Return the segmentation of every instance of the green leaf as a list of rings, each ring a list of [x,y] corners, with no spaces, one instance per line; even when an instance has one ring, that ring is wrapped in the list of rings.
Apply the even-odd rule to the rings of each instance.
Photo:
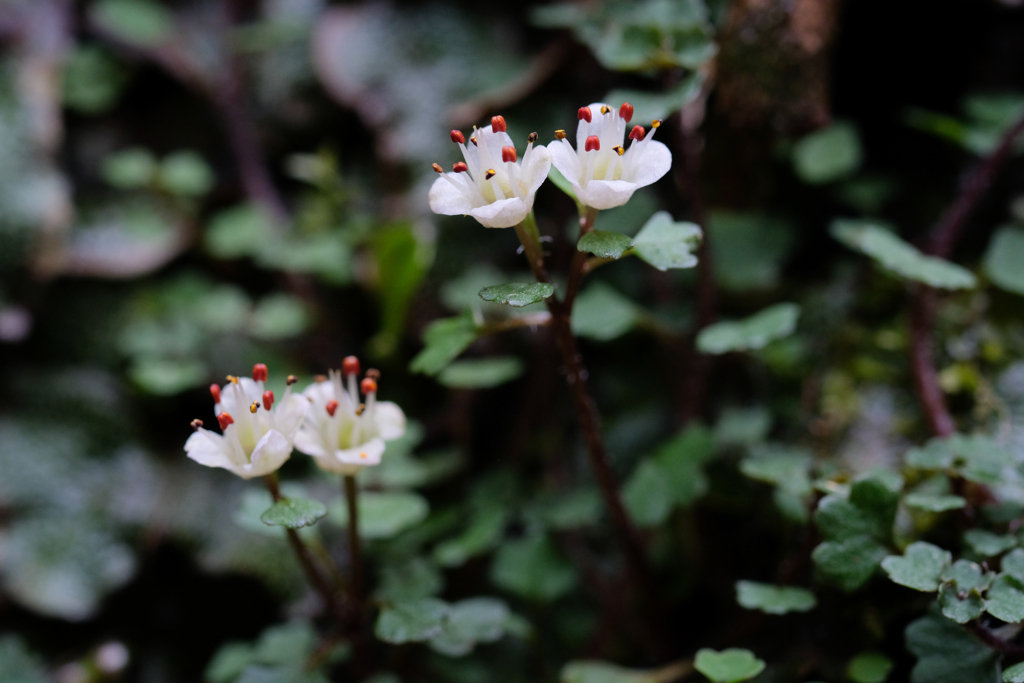
[[[479,330],[470,312],[456,317],[437,320],[430,324],[424,333],[425,348],[411,360],[409,367],[410,371],[430,375],[435,375],[445,368],[460,354],[476,340]]]
[[[583,661],[571,661],[562,668],[560,676],[561,683],[659,683],[659,679],[654,672],[627,669],[607,662],[581,660]]]
[[[568,593],[576,585],[577,577],[573,565],[563,558],[549,539],[541,534],[533,534],[523,538],[506,542],[501,545],[495,556],[491,569],[491,579],[496,585],[525,599],[540,602],[550,602]]]
[[[254,205],[240,205],[217,213],[211,220],[207,228],[204,238],[204,246],[215,258],[232,259],[248,256],[256,256],[272,238],[274,233],[273,225],[270,219],[262,209]]]
[[[977,590],[960,589],[953,581],[942,584],[939,592],[938,603],[944,616],[960,624],[966,623],[980,616],[985,610],[986,604]]]
[[[439,383],[450,388],[475,389],[491,388],[512,381],[521,375],[524,370],[524,363],[516,357],[491,357],[489,358],[455,361],[440,372],[437,377]]]
[[[122,40],[132,43],[147,46],[159,45],[170,37],[174,28],[173,15],[160,4],[147,0],[103,0],[91,7],[93,20]]]
[[[959,591],[968,591],[974,589],[983,590],[987,588],[992,579],[992,574],[986,574],[978,564],[963,559],[959,559],[943,572],[942,581],[954,581]]]
[[[993,616],[1008,623],[1016,623],[1024,620],[1024,583],[1006,574],[997,577],[986,593],[986,611]]]
[[[675,437],[658,448],[653,458],[668,483],[672,498],[676,505],[685,506],[692,503],[706,493],[708,486],[708,481],[702,467],[717,455],[714,440],[709,431],[701,426],[694,426],[684,430]]]
[[[311,526],[327,514],[327,508],[319,501],[301,498],[282,498],[262,514],[260,518],[263,523],[269,526],[279,526],[292,529]]]
[[[426,641],[441,633],[443,620],[449,613],[449,604],[436,598],[425,598],[420,600],[387,605],[382,609],[375,625],[375,634],[379,639],[392,644]]]
[[[960,496],[924,493],[912,493],[907,495],[904,499],[905,504],[909,507],[932,512],[942,512],[956,509],[960,509],[966,506],[966,500]]]
[[[475,514],[470,525],[460,536],[440,543],[434,549],[434,559],[444,567],[460,567],[470,558],[488,551],[497,545],[503,534],[508,518],[508,513],[500,507],[489,507]]]
[[[835,122],[831,126],[807,135],[794,145],[792,152],[792,160],[796,174],[805,182],[812,184],[823,184],[844,178],[853,174],[861,164],[862,154],[860,140],[854,127],[847,122]]]
[[[807,590],[795,587],[779,586],[748,581],[738,581],[736,587],[738,604],[748,609],[757,609],[769,614],[784,614],[790,612],[803,612],[813,609],[817,603],[814,594]]]
[[[604,282],[595,282],[582,292],[575,302],[572,313],[572,329],[575,334],[600,341],[609,341],[619,337],[629,331],[640,321],[641,309]]]
[[[971,529],[964,533],[964,539],[975,552],[984,557],[991,557],[999,554],[1017,545],[1017,541],[1013,536],[1007,535],[998,535],[988,531],[979,529]]]
[[[63,103],[70,108],[84,114],[101,114],[112,108],[116,103],[128,79],[126,69],[105,50],[95,45],[86,45],[78,44],[68,59],[63,74]]]
[[[958,625],[939,614],[938,610],[933,610],[926,616],[910,624],[906,630],[906,646],[919,660],[911,672],[911,683],[990,683],[996,679],[996,665],[997,653]]]
[[[1020,581],[1024,582],[1024,549],[1018,548],[1012,551],[1003,557],[1001,561],[1001,568],[1003,572],[1015,578]]]
[[[1011,225],[1000,227],[992,238],[990,242],[984,258],[984,270],[991,282],[1002,289],[1017,294],[1024,295],[1024,271],[1019,267],[1024,258],[1024,229]]]
[[[258,339],[272,341],[291,338],[303,333],[309,327],[311,320],[305,303],[297,297],[279,292],[263,297],[255,307],[252,314],[251,334]]]
[[[480,597],[468,599],[452,604],[447,615],[442,623],[442,631],[430,640],[431,648],[446,655],[456,657],[463,656],[472,651],[477,643],[495,642],[505,634],[505,626],[510,616],[510,612],[505,602],[494,598]]]
[[[886,548],[868,535],[860,535],[840,541],[831,541],[825,542],[816,547],[812,554],[812,558],[820,573],[846,591],[854,591],[868,581],[881,561],[887,554]]]
[[[607,94],[603,99],[611,106],[616,106],[620,103],[629,102],[634,108],[634,120],[644,125],[654,120],[665,120],[673,113],[695,101],[700,94],[706,77],[701,73],[692,73],[684,78],[676,85],[664,92],[618,89]]]
[[[569,530],[594,525],[599,521],[604,511],[604,505],[599,492],[594,488],[582,488],[567,494],[560,494],[553,496],[549,499],[545,497],[540,507],[543,520],[552,530]]]
[[[658,525],[666,520],[673,506],[673,494],[670,484],[661,467],[652,460],[648,459],[641,462],[631,476],[625,483],[622,490],[623,503],[631,516],[638,526],[649,527]]]
[[[1002,680],[1005,683],[1024,683],[1024,661],[1008,668],[1003,671]]]
[[[0,638],[0,670],[4,675],[4,681],[11,683],[47,683],[49,679],[41,662],[29,652],[23,643],[16,635],[6,634]]]
[[[748,650],[735,648],[720,651],[704,648],[697,651],[694,661],[694,668],[715,683],[735,683],[755,677],[765,668],[765,663]]]
[[[209,372],[206,365],[194,359],[176,359],[142,356],[134,360],[128,371],[129,378],[147,393],[160,396],[171,396],[201,385],[208,377]]]
[[[799,306],[791,303],[782,303],[770,307],[741,321],[720,322],[703,329],[697,337],[697,347],[703,353],[716,355],[730,352],[761,349],[771,341],[790,335],[795,331],[800,312]]]
[[[486,301],[509,305],[515,307],[522,307],[542,301],[554,295],[554,286],[548,283],[509,283],[484,288],[479,293],[480,298]]]
[[[694,267],[697,263],[697,259],[693,252],[699,245],[702,233],[696,224],[685,222],[674,222],[669,212],[661,211],[652,216],[633,239],[633,249],[640,258],[656,268],[662,270]]]
[[[444,579],[438,567],[430,560],[420,557],[415,557],[400,564],[392,563],[385,564],[380,571],[380,583],[375,595],[383,601],[393,603],[408,602],[430,597],[440,593],[444,586]]]
[[[848,219],[836,219],[829,228],[833,237],[847,246],[872,258],[885,270],[910,280],[945,289],[962,289],[975,287],[978,281],[971,272],[955,264],[938,258],[925,255],[890,231],[873,222]]]
[[[709,216],[706,228],[709,238],[711,256],[717,283],[725,289],[740,292],[777,286],[779,280],[779,272],[795,241],[795,231],[790,223],[759,213],[741,213],[725,211],[712,211]]]
[[[105,181],[113,187],[124,190],[145,187],[152,183],[157,167],[155,157],[145,148],[137,147],[123,150],[108,156],[103,160],[101,167],[101,173]]]
[[[795,495],[802,496],[811,493],[811,486],[809,473],[813,455],[803,449],[776,447],[765,449],[756,449],[753,457],[746,458],[740,462],[740,472],[753,479],[778,486]]]
[[[632,239],[628,236],[620,233],[596,230],[592,230],[580,238],[577,245],[578,251],[591,253],[601,258],[618,259],[632,246]]]
[[[407,529],[420,523],[427,517],[429,506],[425,498],[413,492],[376,492],[363,490],[359,492],[358,500],[359,534],[367,539],[390,538]],[[348,523],[347,503],[341,498],[335,500],[330,509],[331,520],[340,526],[347,527]]]
[[[173,195],[192,197],[200,196],[207,193],[213,187],[215,178],[212,171],[204,159],[197,152],[185,150],[173,153],[165,158],[161,163],[159,169],[159,184]]]
[[[937,591],[941,576],[951,561],[951,553],[926,542],[915,542],[907,547],[903,556],[888,556],[882,562],[882,566],[893,582],[921,591]]]
[[[893,662],[887,657],[880,653],[862,653],[851,660],[847,668],[847,676],[855,683],[884,683],[893,667]]]

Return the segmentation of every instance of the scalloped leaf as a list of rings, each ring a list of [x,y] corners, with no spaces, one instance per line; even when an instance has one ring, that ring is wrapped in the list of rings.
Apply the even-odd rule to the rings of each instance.
[[[640,258],[656,268],[662,270],[694,267],[697,263],[697,258],[693,253],[699,244],[702,236],[701,229],[695,224],[687,222],[675,222],[668,212],[662,211],[653,215],[639,231],[633,241],[633,248]]]
[[[903,556],[888,556],[882,562],[882,566],[892,581],[901,585],[924,592],[936,591],[939,587],[941,575],[951,561],[951,553],[926,542],[914,542],[907,547]]]
[[[542,301],[554,295],[554,286],[548,283],[509,283],[486,287],[479,292],[480,298],[486,301],[517,307],[522,307]]]
[[[435,598],[424,598],[424,599],[384,606],[375,624],[375,635],[383,641],[394,644],[426,641],[442,632],[444,618],[449,614],[450,608],[446,602]]]
[[[761,349],[771,341],[790,335],[795,330],[801,307],[792,303],[781,303],[770,307],[754,315],[739,321],[729,321],[717,323],[702,330],[697,337],[697,347],[703,353],[719,355],[730,352]]]
[[[300,498],[282,498],[264,512],[260,518],[263,523],[269,526],[279,526],[291,529],[300,528],[313,525],[327,514],[326,506],[315,500]]]
[[[578,251],[591,253],[602,258],[619,259],[632,245],[633,241],[629,236],[619,233],[607,231],[594,230],[580,237],[577,246]]]
[[[750,650],[731,648],[719,652],[705,647],[697,652],[694,662],[694,668],[715,683],[737,683],[757,676],[765,667],[765,661],[758,659]]]
[[[757,609],[769,614],[785,614],[789,612],[804,612],[813,609],[817,603],[814,593],[798,587],[780,586],[749,581],[740,581],[736,583],[737,603],[748,609]]]

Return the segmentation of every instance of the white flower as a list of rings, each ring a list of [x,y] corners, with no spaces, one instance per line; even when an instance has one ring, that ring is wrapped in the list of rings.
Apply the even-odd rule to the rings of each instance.
[[[434,182],[429,193],[430,208],[436,213],[447,215],[471,215],[485,227],[494,228],[512,227],[522,222],[532,209],[536,191],[547,177],[551,162],[550,154],[543,145],[535,147],[536,133],[530,135],[528,144],[521,163],[517,162],[517,152],[507,132],[504,117],[494,116],[490,128],[475,129],[468,145],[461,131],[453,130],[450,137],[462,150],[465,161],[456,163],[453,172],[443,173],[438,163],[432,166],[442,176]]]
[[[648,134],[641,125],[634,126],[628,137],[633,141],[628,149],[623,148],[626,126],[632,117],[633,107],[625,102],[618,111],[602,103],[595,103],[578,111],[577,145],[575,151],[566,138],[564,131],[556,131],[556,139],[548,147],[553,164],[572,185],[577,198],[583,205],[602,210],[624,205],[636,190],[655,182],[667,173],[672,164],[672,154],[665,145],[652,139],[662,121],[652,121],[652,128]]]
[[[329,378],[309,386],[304,392],[309,401],[307,417],[295,439],[297,448],[313,457],[320,468],[327,471],[350,475],[356,474],[365,467],[379,464],[387,441],[399,438],[406,432],[406,416],[395,403],[376,401],[377,388],[375,371],[369,371],[360,386],[365,396],[365,405],[360,405],[356,384],[359,367],[358,359],[350,356],[345,359],[342,371],[331,370]],[[347,382],[347,389],[342,386],[343,373]]]
[[[195,432],[186,442],[185,449],[188,457],[205,466],[224,468],[245,479],[266,475],[276,471],[289,457],[293,449],[293,443],[309,403],[303,397],[291,393],[291,385],[295,379],[290,377],[284,397],[277,403],[272,392],[264,389],[267,373],[266,365],[258,364],[253,368],[253,379],[229,377],[229,383],[222,388],[215,384],[209,387],[215,402],[215,412],[223,434],[204,429],[200,420],[192,421]]]

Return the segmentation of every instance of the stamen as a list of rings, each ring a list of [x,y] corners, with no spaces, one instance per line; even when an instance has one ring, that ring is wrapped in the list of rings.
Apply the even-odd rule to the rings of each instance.
[[[453,166],[453,171],[457,173],[468,172],[468,167],[465,162],[456,162]]]
[[[498,115],[491,118],[491,122],[492,132],[496,133],[499,132],[507,132],[507,125],[503,116]]]
[[[439,174],[443,174],[443,168],[437,163],[433,163],[432,166],[433,170]]]
[[[515,147],[511,146],[504,146],[502,149],[502,160],[506,163],[513,162],[517,162],[517,153]]]
[[[451,134],[451,138],[454,143],[461,144],[465,144],[465,136],[461,131],[452,129]]]
[[[651,127],[656,129],[659,128],[662,124],[662,120],[654,120],[651,125],[653,126]]]
[[[555,138],[558,140],[562,140],[566,138],[566,134],[565,131],[560,129],[555,131]]]
[[[532,132],[528,137],[528,143],[534,143],[538,138],[539,137],[537,132]]]
[[[381,374],[379,370],[373,368],[369,368],[366,373],[366,377],[367,377],[376,381],[380,379]]]
[[[591,135],[586,139],[585,146],[585,151],[600,151],[600,140],[596,135]]]
[[[375,380],[370,377],[365,377],[362,381],[360,386],[362,393],[367,395],[373,393],[377,392],[377,384]]]
[[[210,384],[209,390],[214,401],[214,402],[219,404],[221,401],[221,390],[218,384]]]
[[[203,421],[198,419],[193,419],[190,424],[194,431],[198,431],[199,429],[203,427]]]
[[[318,383],[322,382],[327,381],[327,376],[321,374],[319,375],[315,375],[314,377],[314,381]]]
[[[645,136],[645,130],[641,125],[636,125],[631,131],[628,137],[633,140],[638,141],[638,142],[643,140]]]
[[[232,375],[228,375],[227,378],[230,382],[237,385],[239,383],[237,377]]]
[[[619,113],[620,117],[627,123],[631,120],[634,112],[634,107],[630,103],[626,102],[620,106]]]
[[[361,402],[355,412],[356,416],[361,416],[363,413],[365,409],[365,404],[362,403]]]
[[[290,386],[296,383],[297,383],[298,379],[295,375],[288,375],[286,382],[287,385]]]
[[[253,370],[252,376],[254,381],[267,381],[268,375],[268,370],[266,364],[259,363],[254,365]]]
[[[345,376],[354,375],[358,375],[360,371],[360,364],[358,358],[355,356],[348,356],[343,359],[342,366],[342,371]]]
[[[477,138],[474,136],[475,137],[471,137],[470,140],[474,146],[478,146]]]
[[[625,150],[623,146],[619,145],[612,148],[620,156],[624,155]]]
[[[611,110],[607,105],[602,105],[601,108],[601,112],[603,115],[607,115]]]
[[[259,402],[253,402],[250,406],[250,411],[253,415],[254,414],[256,413],[259,407]]]
[[[273,405],[275,398],[273,392],[268,390],[263,393],[262,399],[264,407],[267,411],[270,411]]]
[[[332,399],[327,402],[325,407],[328,414],[332,417],[334,416],[339,405],[337,401]]]
[[[234,420],[230,414],[226,412],[222,412],[217,415],[217,419],[220,426],[222,430],[226,430],[227,426],[234,423]]]
[[[485,180],[489,180],[496,175],[496,171],[493,169],[488,169],[485,173]]]
[[[589,123],[592,122],[592,113],[589,107],[581,107],[578,111],[578,120],[585,120]]]

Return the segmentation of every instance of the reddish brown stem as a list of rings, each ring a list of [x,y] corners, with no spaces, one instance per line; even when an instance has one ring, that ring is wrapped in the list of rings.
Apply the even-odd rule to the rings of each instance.
[[[956,425],[946,403],[939,381],[934,359],[931,334],[937,300],[936,290],[920,284],[913,291],[910,312],[910,366],[919,402],[924,410],[931,430],[936,436],[947,436],[956,431]],[[998,173],[1011,157],[1015,141],[1024,130],[1024,116],[1009,128],[994,151],[975,166],[967,177],[959,194],[931,231],[925,249],[927,253],[942,258],[947,258],[964,231],[971,213]]]
[[[344,488],[349,518],[348,523],[348,534],[351,569],[351,579],[350,584],[352,600],[358,612],[362,596],[362,558],[361,545],[358,527],[358,494],[355,476],[346,474],[343,478]]]
[[[564,305],[570,313],[582,283],[583,277],[588,272],[589,253],[577,250],[573,252],[573,256],[571,260]],[[580,217],[580,232],[577,240],[592,231],[598,214],[598,210],[588,207]]]

